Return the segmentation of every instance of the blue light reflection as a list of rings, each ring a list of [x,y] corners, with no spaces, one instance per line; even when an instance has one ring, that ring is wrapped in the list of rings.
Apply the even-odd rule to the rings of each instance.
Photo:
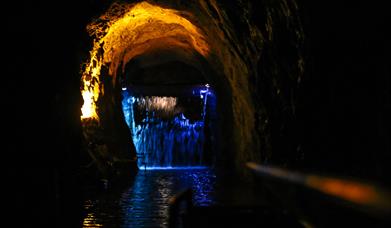
[[[145,170],[192,170],[205,169],[209,168],[206,166],[188,166],[180,167],[182,166],[168,167],[161,167],[158,166],[154,167],[146,167]]]
[[[215,204],[215,198],[213,194],[215,190],[216,176],[213,170],[207,169],[186,169],[182,170],[164,170],[149,172],[151,171],[142,171],[138,172],[133,186],[126,191],[122,193],[119,202],[123,218],[121,227],[168,227],[169,209],[169,199],[182,190],[186,188],[191,188],[193,192],[193,196],[192,201],[195,206],[210,206]]]

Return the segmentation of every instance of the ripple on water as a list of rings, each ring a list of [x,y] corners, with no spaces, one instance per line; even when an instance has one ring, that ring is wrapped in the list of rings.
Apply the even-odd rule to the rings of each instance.
[[[207,206],[215,203],[213,195],[216,177],[212,169],[183,169],[181,170],[140,170],[137,175],[132,186],[124,191],[115,191],[98,194],[94,194],[87,192],[84,207],[85,217],[83,221],[83,227],[168,227],[168,199],[185,188],[190,187],[193,191],[193,204],[197,206]]]

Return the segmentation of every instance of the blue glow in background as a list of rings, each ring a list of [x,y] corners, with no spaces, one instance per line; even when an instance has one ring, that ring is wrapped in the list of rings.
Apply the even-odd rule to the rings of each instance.
[[[131,131],[133,142],[136,149],[138,160],[138,167],[144,169],[161,169],[182,167],[197,167],[205,165],[204,151],[205,137],[205,119],[207,112],[208,99],[215,100],[215,96],[212,90],[207,85],[200,87],[193,87],[192,92],[193,98],[197,98],[202,106],[199,115],[201,118],[192,121],[182,112],[177,113],[170,118],[163,118],[159,115],[155,115],[155,110],[142,110],[144,114],[142,120],[136,120],[136,112],[140,112],[140,104],[146,101],[152,102],[160,99],[155,98],[163,98],[159,100],[163,100],[167,97],[136,96],[132,95],[132,91],[125,89],[122,90],[123,99],[122,104],[125,120]],[[175,113],[170,106],[167,110],[159,110],[159,112]]]

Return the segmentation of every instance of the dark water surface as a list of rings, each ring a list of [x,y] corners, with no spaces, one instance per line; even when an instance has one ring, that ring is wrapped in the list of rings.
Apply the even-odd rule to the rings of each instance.
[[[140,170],[135,178],[134,182],[127,187],[118,188],[120,187],[109,188],[105,191],[97,191],[92,189],[86,188],[85,193],[83,227],[168,227],[168,199],[189,186],[193,191],[193,204],[197,206],[208,206],[215,203],[214,191],[216,180],[216,176],[213,170],[205,168],[202,169],[160,170]]]

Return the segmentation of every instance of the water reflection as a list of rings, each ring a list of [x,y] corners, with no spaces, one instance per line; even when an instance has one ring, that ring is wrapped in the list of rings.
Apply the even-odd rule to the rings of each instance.
[[[181,169],[179,170],[140,170],[135,179],[134,183],[130,188],[126,189],[95,194],[91,193],[86,197],[85,204],[85,218],[83,222],[83,227],[168,227],[168,199],[181,190],[188,187],[192,188],[193,192],[193,203],[198,206],[207,206],[214,203],[214,199],[212,195],[215,185],[216,177],[212,169]]]
[[[83,227],[90,227],[88,228],[97,227],[103,227],[103,225],[98,223],[96,220],[94,213],[88,213],[83,221]]]

